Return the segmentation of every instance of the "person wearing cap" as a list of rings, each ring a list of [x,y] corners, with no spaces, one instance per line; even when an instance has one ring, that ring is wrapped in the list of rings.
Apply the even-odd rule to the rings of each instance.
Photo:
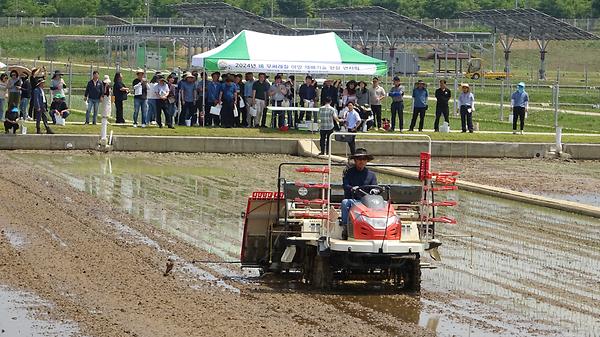
[[[113,90],[114,102],[116,110],[115,122],[118,123],[124,124],[125,122],[123,108],[123,103],[127,98],[129,92],[129,88],[124,85],[122,76],[120,72],[116,72],[113,79],[114,82],[113,86]]]
[[[409,131],[414,131],[414,126],[415,128],[417,118],[419,117],[419,132],[423,132],[424,121],[425,115],[428,108],[428,92],[425,85],[425,82],[419,79],[416,86],[413,90],[412,96],[413,100],[413,113],[409,129]]]
[[[523,134],[524,125],[526,114],[528,110],[529,104],[529,98],[528,94],[525,90],[525,82],[519,82],[517,86],[517,90],[512,94],[511,99],[511,105],[513,112],[513,134],[517,134],[517,120],[520,119],[520,134]]]
[[[458,102],[460,111],[462,132],[465,133],[467,130],[471,133],[473,133],[473,127],[472,116],[475,109],[475,101],[473,93],[470,90],[469,83],[464,83],[460,86],[462,87],[462,92],[458,99]]]
[[[436,108],[434,126],[434,131],[439,133],[439,121],[441,116],[443,115],[445,122],[449,124],[450,123],[449,118],[449,108],[448,104],[451,97],[451,91],[447,88],[446,84],[446,80],[443,79],[439,81],[439,88],[435,90],[436,104]]]
[[[320,140],[320,155],[328,154],[328,148],[330,135],[333,133],[335,125],[334,123],[339,123],[340,121],[337,116],[337,110],[331,106],[332,100],[330,97],[326,97],[323,102],[323,106],[319,108],[318,116],[319,120]]]
[[[270,88],[270,85],[266,79],[266,73],[259,73],[259,80],[254,82],[252,88],[252,105],[256,110],[257,114],[255,118],[255,123],[257,127],[266,127],[266,114],[264,114],[268,92]]]
[[[403,99],[405,91],[405,87],[401,85],[400,79],[397,75],[393,79],[394,86],[390,88],[389,95],[392,99],[391,108],[391,122],[390,131],[395,131],[396,123],[396,116],[398,117],[399,123],[399,131],[402,132],[403,130],[403,115],[404,103]]]
[[[219,98],[221,88],[222,84],[220,81],[221,76],[220,72],[215,72],[211,74],[212,81],[207,83],[206,100],[206,111],[209,112],[210,108],[216,106],[220,103]],[[209,113],[205,113],[205,126],[220,126],[220,115],[216,115]]]
[[[374,115],[377,129],[380,130],[382,129],[381,121],[382,109],[382,101],[386,95],[385,89],[379,85],[379,80],[376,76],[372,81],[372,86],[369,90],[370,98],[370,106]]]
[[[287,88],[283,82],[280,74],[275,75],[274,83],[270,87],[269,92],[269,96],[270,96],[274,106],[279,107],[283,106],[283,101],[285,100],[287,93]],[[271,126],[273,128],[282,128],[285,124],[285,111],[272,111]]]
[[[65,94],[64,89],[66,85],[63,78],[63,74],[59,70],[55,70],[50,82],[50,92],[52,97],[53,97],[58,93]]]
[[[9,134],[12,129],[12,134],[15,134],[19,127],[18,119],[19,117],[19,109],[14,106],[7,111],[6,112],[4,122],[5,134]]]
[[[103,99],[104,85],[99,79],[99,75],[98,71],[93,71],[91,80],[87,84],[84,95],[84,100],[87,104],[85,124],[88,125],[90,122],[90,114],[93,108],[93,115],[92,124],[96,124],[97,117],[99,105]]]
[[[356,203],[355,197],[356,197],[355,193],[358,188],[365,186],[378,185],[375,173],[371,171],[366,167],[368,162],[374,160],[373,156],[369,154],[365,148],[358,148],[355,153],[351,155],[347,158],[355,163],[345,171],[343,177],[344,198],[341,203],[341,211],[342,225],[346,225],[348,222],[349,209]]]
[[[171,129],[175,127],[173,127],[171,111],[169,107],[169,103],[168,98],[170,92],[170,88],[168,84],[165,79],[164,75],[157,75],[157,82],[153,89],[156,97],[156,112],[155,116],[158,127],[161,128],[163,127],[162,120],[162,114],[164,114],[165,120],[165,124]]]
[[[145,127],[147,123],[146,118],[148,105],[147,104],[147,95],[148,85],[145,77],[145,73],[143,69],[138,69],[136,72],[136,79],[134,79],[132,83],[132,87],[134,91],[134,102],[133,123],[133,127],[137,127],[138,123],[138,117],[141,109],[141,119],[142,127]]]
[[[66,119],[70,113],[67,105],[65,101],[65,97],[62,93],[58,93],[53,96],[53,100],[50,106],[50,116],[54,125],[58,124],[57,123],[56,116]]]
[[[40,122],[44,121],[43,122],[44,126],[48,134],[52,134],[54,133],[50,128],[48,124],[48,118],[46,114],[47,110],[47,102],[46,97],[44,91],[45,81],[42,77],[36,81],[36,85],[33,91],[32,100],[32,106],[35,114],[36,126],[36,133],[41,135]]]
[[[198,92],[198,87],[196,82],[196,78],[189,72],[186,72],[183,76],[184,80],[179,82],[178,86],[179,90],[179,99],[181,108],[181,112],[178,119],[178,125],[182,126],[186,125],[186,120],[190,120],[190,125],[192,125],[192,118],[194,123],[198,118],[193,118],[196,114],[196,107],[195,103],[197,98]]]
[[[221,123],[222,127],[229,128],[234,127],[234,107],[236,107],[238,98],[239,90],[237,85],[233,81],[233,75],[227,74],[225,81],[221,86],[219,97],[219,101],[222,102],[221,117]]]
[[[316,87],[312,86],[313,77],[308,74],[305,78],[305,82],[299,88],[298,93],[300,100],[300,107],[314,107],[315,102],[316,98]],[[305,113],[304,111],[300,111],[297,123],[304,121],[304,117],[306,114],[306,121],[311,121],[313,116],[312,117],[312,112],[308,111]]]

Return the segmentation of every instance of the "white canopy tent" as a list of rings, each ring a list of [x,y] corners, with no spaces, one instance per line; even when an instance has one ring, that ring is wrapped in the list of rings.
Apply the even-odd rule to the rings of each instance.
[[[363,54],[351,47],[334,33],[329,33],[305,36],[291,36],[273,35],[244,30],[215,49],[193,56],[192,61],[192,66],[205,69],[207,71],[246,72],[285,73],[332,74],[345,75],[381,75],[387,72],[387,62]]]

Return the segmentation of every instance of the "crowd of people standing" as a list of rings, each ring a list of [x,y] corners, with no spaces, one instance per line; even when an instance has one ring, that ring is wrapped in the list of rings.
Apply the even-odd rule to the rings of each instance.
[[[106,74],[101,81],[99,71],[94,71],[85,88],[84,99],[86,104],[85,124],[97,124],[98,114],[109,117],[114,103],[116,124],[125,124],[124,103],[131,95],[133,100],[133,127],[147,127],[155,123],[159,128],[181,126],[246,127],[269,127],[285,130],[309,123],[319,124],[319,128],[324,135],[333,130],[346,130],[352,132],[367,131],[371,129],[402,132],[404,128],[404,102],[407,92],[399,77],[394,77],[392,86],[386,91],[376,77],[368,84],[364,81],[350,80],[343,84],[341,80],[326,79],[320,84],[310,74],[305,77],[303,83],[297,86],[294,75],[284,76],[277,73],[271,83],[267,74],[261,73],[255,78],[254,73],[232,74],[211,73],[209,78],[205,78],[205,74],[194,71],[181,74],[154,72],[149,81],[144,69],[138,69],[134,80],[128,86],[120,72],[115,73],[112,80]],[[35,68],[31,76],[21,76],[14,70],[7,74],[0,74],[0,119],[5,120],[4,115],[16,109],[21,119],[36,119],[36,131],[40,133],[40,123],[44,123],[47,133],[53,133],[48,124],[47,111],[55,125],[58,119],[64,120],[69,114],[69,108],[64,101],[66,85],[59,70],[54,73],[49,82],[50,102],[45,97],[45,77],[35,75]],[[424,81],[418,80],[412,90],[412,115],[408,131],[423,131],[426,113],[429,107],[429,92]],[[475,108],[475,97],[468,84],[464,82],[457,100],[462,132],[474,132],[473,115]],[[449,125],[449,104],[452,94],[442,79],[434,93],[436,101],[434,131],[439,131],[441,117]],[[512,96],[511,105],[513,109],[513,129],[516,134],[519,119],[522,134],[529,98],[524,90],[525,85],[522,81]],[[391,119],[382,118],[382,105],[386,97],[390,98]],[[268,106],[289,108],[273,110],[269,122],[267,111]],[[293,107],[314,108],[294,111]],[[335,118],[328,116],[330,111],[335,111]],[[322,111],[316,112],[319,107],[326,107]]]

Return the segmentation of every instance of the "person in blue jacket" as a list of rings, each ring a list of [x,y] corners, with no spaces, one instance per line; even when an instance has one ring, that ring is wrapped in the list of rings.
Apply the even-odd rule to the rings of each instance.
[[[413,89],[412,98],[413,96],[413,113],[409,131],[413,131],[416,123],[417,117],[421,118],[419,119],[419,131],[422,132],[423,130],[425,114],[428,107],[428,92],[425,86],[425,82],[420,79],[417,83],[417,87]]]

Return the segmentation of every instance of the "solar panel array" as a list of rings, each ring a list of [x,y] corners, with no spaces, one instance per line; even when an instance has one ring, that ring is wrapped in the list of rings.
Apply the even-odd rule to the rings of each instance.
[[[533,9],[504,9],[500,10],[490,10],[468,11],[460,13],[461,17],[474,19],[492,28],[496,33],[500,34],[509,35],[522,40],[534,39],[543,40],[586,40],[599,39],[599,37],[537,10]]]
[[[339,21],[345,22],[347,27],[351,27],[360,28],[371,33],[380,33],[400,39],[404,38],[409,39],[434,40],[453,39],[452,35],[440,30],[382,7],[376,6],[364,6],[362,7],[345,7],[331,8],[318,10],[318,15],[324,17],[335,19]]]
[[[205,21],[205,25],[212,25],[222,28],[226,26],[229,30],[240,31],[245,29],[265,33],[288,34],[292,35],[296,32],[294,29],[237,7],[235,7],[223,2],[202,2],[193,4],[187,3],[177,4],[172,6],[180,15]]]

